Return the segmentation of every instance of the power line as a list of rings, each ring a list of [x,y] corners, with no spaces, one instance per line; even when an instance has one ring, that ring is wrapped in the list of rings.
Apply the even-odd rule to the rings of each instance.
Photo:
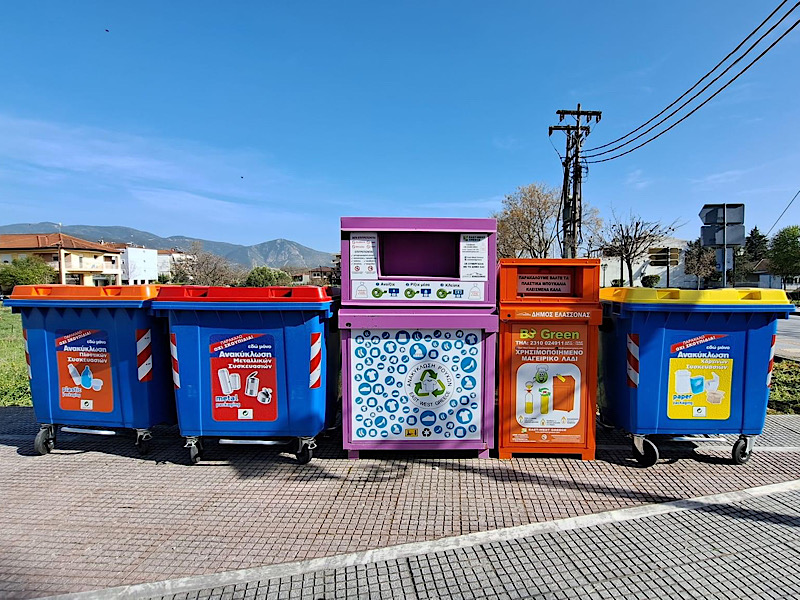
[[[775,222],[766,234],[768,237],[770,233],[774,228],[783,216],[788,210],[794,201],[800,194],[800,189],[791,200],[783,211],[776,220]]]
[[[723,71],[700,90],[668,115],[638,135],[630,139],[623,143],[604,151],[585,155],[586,158],[593,158],[614,152],[630,144],[644,136],[665,122],[689,104],[714,84],[752,51],[763,39],[773,31],[800,5],[798,1],[786,14],[757,40],[740,56]]]
[[[734,54],[785,5],[788,0],[783,0],[780,5],[776,8],[738,45],[724,58],[683,94],[649,120],[630,132],[608,143],[592,148],[587,149],[586,152],[592,152],[604,148],[621,141],[640,130],[659,117],[686,96],[730,58]]]
[[[587,164],[601,163],[616,159],[626,155],[648,144],[666,133],[685,120],[701,108],[729,86],[748,70],[766,54],[785,37],[800,23],[799,19],[768,47],[735,76],[699,105],[677,121],[661,132],[628,150],[619,154],[599,160],[593,160],[587,161]]]

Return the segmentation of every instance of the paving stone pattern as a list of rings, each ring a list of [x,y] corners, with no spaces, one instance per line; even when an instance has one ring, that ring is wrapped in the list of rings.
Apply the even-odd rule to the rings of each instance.
[[[139,458],[130,435],[113,438],[59,434],[56,451],[47,456],[35,455],[31,444],[36,429],[32,409],[0,409],[0,597],[30,597],[219,572],[319,557],[580,515],[648,503],[701,496],[795,479],[800,473],[800,451],[760,452],[745,466],[730,465],[729,450],[686,446],[662,446],[663,461],[651,469],[642,469],[632,460],[628,441],[615,432],[599,434],[600,450],[597,461],[587,462],[571,457],[522,457],[507,461],[474,458],[475,454],[367,453],[362,461],[348,461],[336,436],[321,440],[318,456],[309,465],[297,466],[293,456],[263,447],[207,445],[206,461],[188,467],[188,453],[174,429],[157,430],[150,457]],[[770,418],[761,445],[800,446],[800,417]]]
[[[800,492],[787,492],[726,505],[704,505],[691,510],[495,543],[375,563],[263,581],[256,581],[161,597],[165,600],[192,600],[255,599],[276,600],[442,598],[477,599],[489,598],[606,599],[771,599],[800,597]]]

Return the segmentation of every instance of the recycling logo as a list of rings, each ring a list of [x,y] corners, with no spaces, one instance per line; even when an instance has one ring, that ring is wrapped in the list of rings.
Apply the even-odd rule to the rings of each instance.
[[[424,361],[414,366],[406,375],[405,386],[409,397],[414,403],[423,408],[435,408],[444,404],[452,396],[454,381],[451,372],[443,365],[434,361]]]

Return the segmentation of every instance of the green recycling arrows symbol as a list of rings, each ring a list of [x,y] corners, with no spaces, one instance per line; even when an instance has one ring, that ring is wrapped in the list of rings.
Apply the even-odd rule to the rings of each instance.
[[[422,397],[428,396],[429,392],[422,392],[422,383],[428,378],[435,381],[439,385],[439,389],[434,389],[431,393],[434,397],[438,397],[444,394],[446,390],[445,383],[438,379],[437,373],[431,369],[424,370],[420,379],[415,385],[414,392],[417,396]]]

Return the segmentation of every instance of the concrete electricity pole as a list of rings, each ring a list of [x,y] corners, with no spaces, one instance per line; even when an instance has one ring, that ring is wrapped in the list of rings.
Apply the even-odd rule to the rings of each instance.
[[[580,102],[575,110],[558,110],[559,122],[563,122],[565,116],[574,116],[576,121],[576,125],[558,125],[549,127],[549,136],[555,131],[566,131],[566,153],[563,159],[564,175],[562,187],[562,258],[576,258],[578,245],[581,238],[582,199],[581,194],[582,166],[580,162],[580,153],[583,142],[590,132],[589,124],[593,118],[597,123],[601,119],[602,111],[594,111],[582,110]],[[587,125],[582,124],[584,118]]]

